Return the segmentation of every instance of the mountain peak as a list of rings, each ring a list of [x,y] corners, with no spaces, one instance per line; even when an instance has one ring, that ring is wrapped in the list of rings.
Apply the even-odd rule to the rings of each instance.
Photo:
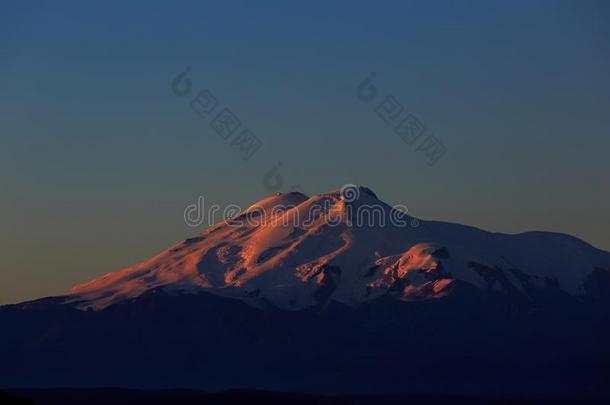
[[[392,217],[398,211],[379,200],[370,187],[347,185],[339,189],[310,197],[298,192],[278,193],[266,197],[245,210],[233,221],[220,223],[193,238],[186,239],[149,260],[75,287],[68,294],[69,302],[77,302],[80,307],[103,308],[114,303],[133,298],[158,287],[176,293],[204,291],[242,300],[254,306],[272,305],[285,309],[298,309],[313,306],[331,299],[351,306],[387,295],[400,300],[436,299],[447,295],[463,284],[507,294],[531,294],[539,289],[558,288],[572,295],[583,295],[589,275],[597,268],[610,269],[610,254],[596,249],[577,239],[562,235],[546,233],[508,235],[488,232],[467,226],[440,222],[418,221],[415,227],[411,221],[391,222]]]
[[[329,195],[340,199],[345,201],[350,202],[356,201],[363,197],[367,199],[374,198],[372,199],[378,200],[377,195],[369,188],[365,186],[352,184],[347,184],[342,187],[321,195]]]
[[[297,206],[308,199],[309,197],[302,193],[294,191],[285,193],[278,192],[266,197],[247,208],[243,213],[250,213],[256,211],[264,212],[265,214],[270,215],[274,210],[282,208],[285,210]]]

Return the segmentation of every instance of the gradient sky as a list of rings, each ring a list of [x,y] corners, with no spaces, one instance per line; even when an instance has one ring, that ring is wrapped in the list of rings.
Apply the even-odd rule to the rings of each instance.
[[[351,182],[368,186],[389,204],[405,204],[414,216],[468,224],[495,231],[514,233],[530,230],[558,231],[575,235],[602,249],[610,250],[610,76],[610,3],[605,1],[305,2],[259,1],[169,2],[55,2],[3,1],[0,11],[0,304],[61,293],[78,283],[143,260],[198,231],[183,224],[183,209],[203,194],[209,203],[248,205],[270,194],[261,179],[279,160],[286,188],[297,183],[308,193],[321,193]],[[187,65],[192,67],[190,76],[195,91],[207,88],[263,141],[263,146],[250,161],[242,161],[237,151],[189,108],[189,97],[179,98],[171,90],[171,82]],[[374,106],[358,100],[354,89],[371,72],[376,72],[375,84],[381,97],[392,94],[449,149],[432,168],[422,153],[407,145],[374,113]]]

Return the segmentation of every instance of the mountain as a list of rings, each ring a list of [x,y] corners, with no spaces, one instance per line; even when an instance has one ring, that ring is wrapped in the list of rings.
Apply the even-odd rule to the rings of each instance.
[[[468,226],[416,219],[384,203],[367,187],[351,186],[311,197],[296,192],[275,194],[144,262],[76,286],[65,295],[0,307],[0,387],[92,387],[111,386],[137,388],[256,389],[332,394],[392,394],[586,396],[610,395],[610,254],[573,237],[556,233],[530,232],[514,235],[492,233]]]
[[[596,249],[582,241],[566,235],[538,232],[510,235],[489,232],[466,226],[441,222],[414,220],[379,200],[369,188],[353,186],[351,198],[345,198],[339,190],[310,198],[298,192],[273,195],[255,204],[230,221],[224,221],[199,235],[185,240],[145,262],[74,287],[68,294],[68,301],[82,308],[100,309],[121,301],[134,298],[157,287],[176,293],[204,291],[241,300],[255,307],[270,305],[287,310],[303,309],[331,300],[354,306],[379,298],[389,293],[398,300],[434,299],[452,293],[464,283],[482,289],[494,289],[503,293],[530,296],[545,290],[556,290],[574,296],[592,295],[591,282],[597,272],[610,270],[610,253]]]

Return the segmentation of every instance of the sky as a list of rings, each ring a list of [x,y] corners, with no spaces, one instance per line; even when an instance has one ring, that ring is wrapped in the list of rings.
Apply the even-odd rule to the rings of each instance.
[[[63,293],[76,284],[147,259],[176,242],[203,230],[185,225],[183,210],[203,195],[207,204],[248,206],[275,191],[303,190],[310,195],[336,189],[347,183],[366,185],[388,204],[404,204],[415,217],[463,223],[492,231],[511,233],[539,230],[567,233],[610,251],[610,158],[610,3],[603,1],[396,1],[349,1],[79,2],[3,1],[0,16],[0,304]],[[226,108],[242,123],[234,134],[217,133],[211,121]],[[411,145],[394,131],[405,116],[416,118],[419,140]],[[215,109],[208,115],[198,113],[191,102],[205,90],[215,98]],[[242,133],[246,128],[260,143],[254,154],[246,158]],[[372,73],[375,98],[369,101],[357,89]],[[432,140],[442,154],[426,154],[425,140]],[[173,82],[188,67],[189,93],[184,81]]]

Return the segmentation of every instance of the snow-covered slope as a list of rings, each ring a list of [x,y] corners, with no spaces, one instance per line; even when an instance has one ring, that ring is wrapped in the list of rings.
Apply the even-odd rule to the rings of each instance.
[[[554,233],[534,232],[512,235],[493,233],[462,225],[431,221],[416,221],[379,200],[371,190],[360,186],[349,198],[340,190],[310,197],[295,192],[272,195],[253,205],[231,221],[223,221],[195,237],[187,239],[146,261],[77,286],[68,292],[68,302],[77,303],[80,308],[100,309],[117,302],[136,297],[159,286],[177,294],[204,290],[218,295],[237,298],[257,307],[272,305],[285,309],[299,309],[319,304],[331,299],[353,306],[385,295],[400,300],[434,299],[450,294],[465,283],[502,293],[527,295],[542,289],[559,289],[571,295],[586,295],[586,281],[595,269],[610,269],[610,253],[599,250],[573,237]]]

